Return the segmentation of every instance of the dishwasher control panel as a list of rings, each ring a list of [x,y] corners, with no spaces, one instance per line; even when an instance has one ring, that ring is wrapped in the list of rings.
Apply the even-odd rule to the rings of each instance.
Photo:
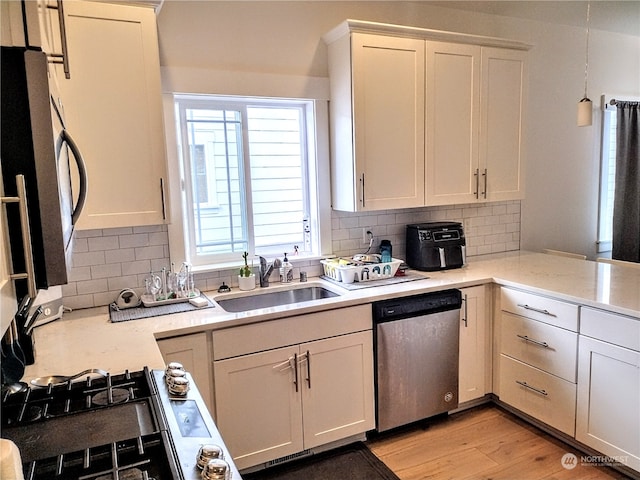
[[[413,316],[424,315],[437,312],[461,308],[462,298],[461,292],[456,289],[448,290],[410,296],[381,301],[373,303],[373,317],[375,322],[381,322]]]

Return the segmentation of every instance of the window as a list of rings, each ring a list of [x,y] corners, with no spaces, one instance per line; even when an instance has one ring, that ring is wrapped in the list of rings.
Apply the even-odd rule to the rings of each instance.
[[[598,227],[598,241],[597,252],[607,252],[612,250],[612,234],[615,181],[616,153],[616,121],[617,119],[615,107],[608,105],[603,111],[602,134],[602,151],[600,185],[600,207]]]
[[[242,252],[247,251],[252,255],[282,256],[284,252],[306,256],[319,255],[319,210],[317,190],[314,101],[177,95],[175,101],[179,148],[181,155],[182,210],[184,225],[185,259],[195,265],[205,265],[241,259]]]

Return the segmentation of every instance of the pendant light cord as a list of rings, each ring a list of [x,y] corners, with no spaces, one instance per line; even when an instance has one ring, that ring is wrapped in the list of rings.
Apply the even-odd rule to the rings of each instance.
[[[590,2],[588,2],[587,9],[587,17],[586,21],[587,25],[586,34],[586,47],[585,68],[584,91],[584,99],[588,99],[587,93],[588,71],[589,49],[590,24]]]

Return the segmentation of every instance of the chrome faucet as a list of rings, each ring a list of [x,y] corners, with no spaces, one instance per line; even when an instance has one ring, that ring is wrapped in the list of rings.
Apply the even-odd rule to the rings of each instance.
[[[259,256],[260,263],[260,267],[259,276],[260,287],[269,287],[269,279],[272,272],[274,268],[280,268],[281,262],[277,257],[270,266],[267,261],[263,256]]]

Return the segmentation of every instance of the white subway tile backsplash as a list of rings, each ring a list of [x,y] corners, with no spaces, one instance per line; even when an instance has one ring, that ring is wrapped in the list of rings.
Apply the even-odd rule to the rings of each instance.
[[[120,263],[111,263],[113,264],[100,265],[96,265],[91,267],[91,278],[94,279],[116,277],[122,276],[122,268]]]
[[[113,250],[105,251],[105,263],[124,263],[133,262],[135,259],[135,249],[131,248],[122,248],[118,250]]]
[[[112,235],[113,236],[92,237],[87,239],[88,247],[88,251],[96,251],[115,250],[121,247],[118,236]]]
[[[91,266],[96,265],[105,264],[105,256],[104,251],[96,251],[94,252],[85,252],[75,253],[73,256],[73,263],[74,267]]]
[[[122,275],[149,274],[151,270],[151,264],[150,260],[140,260],[138,261],[126,262],[122,264]]]
[[[135,247],[135,260],[154,259],[161,259],[165,257],[165,250],[162,245],[153,245],[155,246],[139,247]],[[168,262],[166,264],[168,267]]]
[[[138,233],[140,234],[122,235],[119,236],[120,242],[120,247],[124,248],[145,247],[150,245],[149,240],[149,233]]]
[[[520,249],[520,201],[432,207],[359,213],[333,211],[331,220],[333,255],[350,256],[365,251],[368,245],[362,241],[362,228],[369,228],[375,237],[372,251],[378,252],[380,240],[387,239],[392,242],[394,258],[405,259],[405,246],[406,224],[434,221],[458,221],[464,224],[468,257]],[[164,267],[170,268],[168,232],[165,225],[98,230],[78,231],[74,243],[73,266],[68,285],[62,286],[65,306],[75,309],[107,305],[113,302],[122,288],[134,288],[142,295],[144,288],[144,280],[150,271],[158,272]],[[233,287],[237,287],[237,268],[227,270],[196,274],[195,279],[196,287],[205,290],[216,290],[224,282]],[[298,278],[301,270],[306,271],[309,277],[318,276],[323,272],[319,262],[297,261],[294,257],[294,278]],[[277,281],[277,272],[273,272],[271,282]]]
[[[107,290],[108,284],[107,279],[93,279],[88,281],[79,282],[77,285],[77,292],[79,295],[96,293],[99,292],[103,292]]]

